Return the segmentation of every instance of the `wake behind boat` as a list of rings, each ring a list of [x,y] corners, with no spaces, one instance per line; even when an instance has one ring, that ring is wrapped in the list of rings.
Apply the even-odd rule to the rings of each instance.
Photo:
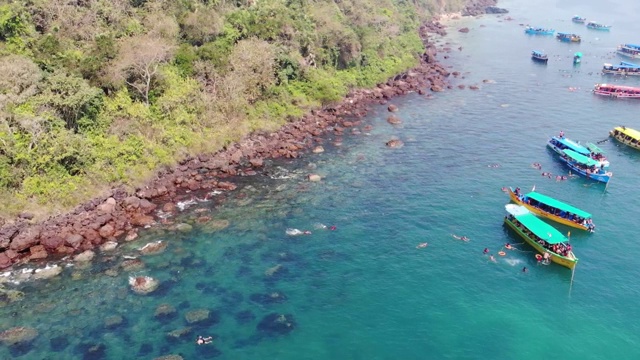
[[[586,177],[597,181],[607,183],[613,174],[604,170],[604,167],[597,168],[598,163],[597,161],[574,151],[566,149],[563,156],[559,158],[566,163],[569,168],[575,172]]]
[[[547,143],[547,146],[560,155],[564,155],[564,150],[570,149],[580,154],[593,159],[598,162],[597,166],[609,167],[610,164],[604,155],[603,151],[595,145],[589,143],[586,147],[563,136],[552,136]]]
[[[516,188],[515,190],[509,187],[509,195],[512,201],[519,205],[526,207],[528,210],[537,215],[568,226],[592,232],[596,229],[593,223],[591,214],[548,196],[532,191],[526,194],[521,194],[520,189]]]
[[[615,139],[620,142],[635,149],[640,150],[640,131],[623,126],[619,126],[610,131],[610,135]]]
[[[578,259],[574,254],[567,238],[555,228],[541,220],[522,206],[511,204],[507,204],[505,207],[509,215],[505,216],[504,222],[538,252],[546,257],[549,256],[551,261],[570,269],[574,269],[578,263]]]

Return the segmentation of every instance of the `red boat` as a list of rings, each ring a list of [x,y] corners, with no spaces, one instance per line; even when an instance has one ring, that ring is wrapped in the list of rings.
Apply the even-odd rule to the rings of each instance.
[[[640,98],[640,87],[635,87],[625,86],[606,84],[596,84],[593,91],[595,94],[600,95],[613,97],[620,98]]]

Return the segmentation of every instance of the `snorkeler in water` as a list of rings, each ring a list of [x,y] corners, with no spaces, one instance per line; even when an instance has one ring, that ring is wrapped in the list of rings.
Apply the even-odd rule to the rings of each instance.
[[[456,239],[461,240],[467,242],[471,240],[468,237],[464,236],[459,236],[455,234],[452,234],[452,236]]]

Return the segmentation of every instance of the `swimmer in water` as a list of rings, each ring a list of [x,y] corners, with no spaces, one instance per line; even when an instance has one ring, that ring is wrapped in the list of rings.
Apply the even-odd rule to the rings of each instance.
[[[483,254],[487,254],[489,251],[488,247],[487,249],[486,247],[483,252]]]
[[[197,338],[196,343],[199,345],[208,344],[212,342],[212,338],[211,336],[207,337],[206,338],[199,335]]]
[[[522,272],[525,273],[528,271],[527,267],[523,267]]]
[[[495,257],[492,255],[491,254],[489,260],[495,263],[496,261]]]
[[[334,225],[332,225],[331,227],[330,225],[330,230],[334,231],[335,230],[338,228]]]
[[[505,248],[510,250],[513,249],[512,245],[510,243],[506,243],[505,246]]]
[[[428,245],[428,243],[426,242],[422,243],[421,243],[416,246],[416,248],[426,248]]]
[[[461,240],[467,242],[471,240],[468,237],[464,236],[457,236],[456,234],[452,234],[452,236],[456,239]]]
[[[309,235],[313,233],[312,232],[308,230],[306,230],[302,233],[305,235]]]

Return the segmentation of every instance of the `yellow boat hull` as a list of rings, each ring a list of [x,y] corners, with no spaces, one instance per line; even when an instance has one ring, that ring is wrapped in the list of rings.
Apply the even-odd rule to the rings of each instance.
[[[505,216],[505,223],[512,229],[539,253],[542,254],[547,253],[551,255],[550,260],[555,263],[573,270],[577,264],[578,260],[573,253],[574,252],[569,252],[569,255],[565,257],[552,252],[548,251],[535,241],[527,236],[524,232],[513,223]]]
[[[549,213],[532,206],[522,201],[517,197],[513,191],[509,190],[509,194],[511,201],[519,205],[526,207],[528,210],[537,215],[543,217],[564,225],[580,229],[587,231],[590,231],[587,227],[583,225],[567,219]]]
[[[640,150],[640,140],[638,139],[634,139],[633,137],[629,137],[627,140],[627,135],[624,134],[620,132],[617,134],[614,133],[614,131],[610,131],[610,136],[612,137],[621,143],[638,150]]]

